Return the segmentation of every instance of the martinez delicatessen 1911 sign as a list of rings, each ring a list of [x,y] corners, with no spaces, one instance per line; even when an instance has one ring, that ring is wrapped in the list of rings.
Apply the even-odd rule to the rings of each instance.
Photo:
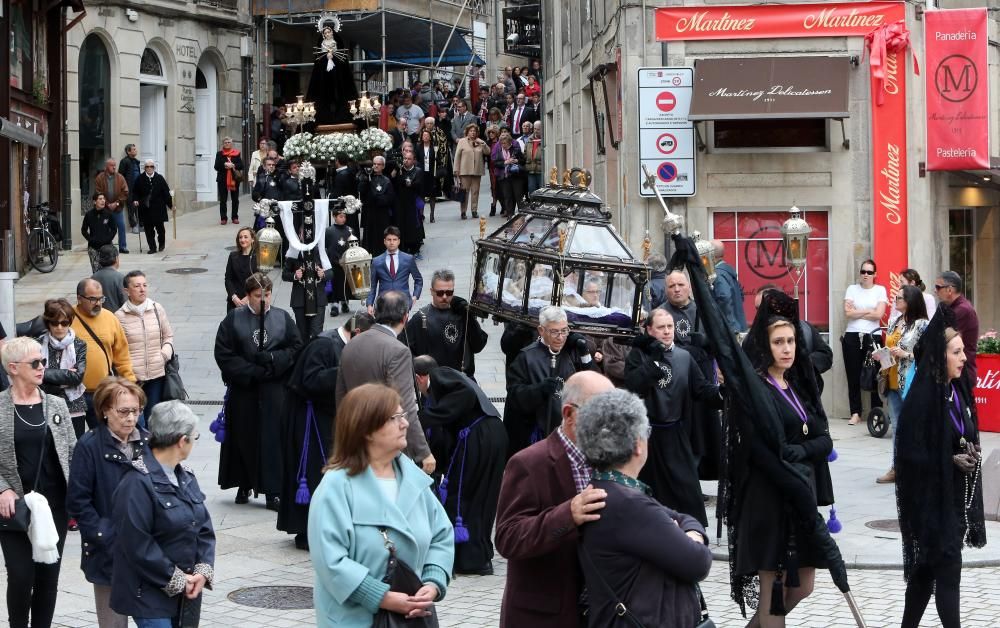
[[[655,196],[656,192],[645,185],[646,179],[642,165],[653,175],[656,187],[663,196],[686,197],[694,196],[696,192],[695,149],[695,131],[693,123],[688,120],[692,95],[694,70],[689,67],[659,68],[638,68],[639,144],[639,194],[645,197]]]

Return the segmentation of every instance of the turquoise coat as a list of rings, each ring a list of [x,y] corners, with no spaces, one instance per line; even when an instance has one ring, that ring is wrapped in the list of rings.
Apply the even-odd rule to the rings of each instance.
[[[384,577],[388,555],[379,528],[386,528],[400,558],[427,582],[425,569],[435,565],[447,576],[452,573],[454,554],[454,535],[452,525],[443,507],[431,489],[432,479],[405,456],[399,456],[395,462],[399,492],[396,504],[387,501],[370,467],[352,478],[343,469],[326,472],[311,500],[308,527],[309,546],[315,574],[314,600],[317,627],[371,627],[374,615],[361,605],[348,600],[368,575],[379,581]],[[434,579],[443,598],[447,582],[438,582]]]

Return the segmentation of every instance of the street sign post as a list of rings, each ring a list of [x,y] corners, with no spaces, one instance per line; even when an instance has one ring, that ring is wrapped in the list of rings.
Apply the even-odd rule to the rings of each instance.
[[[696,192],[695,128],[692,122],[688,120],[693,86],[693,68],[685,67],[670,68],[639,68],[638,80],[639,159],[640,163],[639,186],[640,196],[653,197],[658,190],[662,196],[684,197],[694,196]],[[642,173],[642,165],[654,174],[656,190],[645,186],[645,177]]]

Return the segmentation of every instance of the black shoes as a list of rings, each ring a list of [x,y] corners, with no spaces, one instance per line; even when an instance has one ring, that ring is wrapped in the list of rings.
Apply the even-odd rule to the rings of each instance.
[[[339,311],[337,305],[333,305],[330,309],[329,314],[330,317],[336,317],[339,313]]]
[[[280,500],[278,496],[268,495],[266,499],[265,505],[266,509],[277,512],[279,508],[280,504]]]
[[[157,253],[157,249],[156,248],[152,248],[147,251],[147,254],[153,254]]]
[[[294,539],[295,547],[300,550],[309,551],[309,546],[308,539],[306,534],[297,534]]]
[[[235,500],[235,504],[240,505],[248,503],[249,497],[249,490],[242,489],[238,489]]]
[[[344,302],[341,302],[341,312],[345,314],[349,313],[350,309],[348,304],[345,300]]]
[[[485,576],[495,574],[491,560],[482,567],[477,569],[465,570],[455,569],[453,574],[460,575],[470,575]]]
[[[127,249],[120,249],[119,252],[121,254],[128,254],[131,252]]]

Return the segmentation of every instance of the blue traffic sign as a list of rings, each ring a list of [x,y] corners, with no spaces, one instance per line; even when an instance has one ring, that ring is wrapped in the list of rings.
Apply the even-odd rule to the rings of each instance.
[[[678,171],[677,167],[671,162],[662,162],[656,171],[660,180],[667,183],[674,181],[677,177]]]

